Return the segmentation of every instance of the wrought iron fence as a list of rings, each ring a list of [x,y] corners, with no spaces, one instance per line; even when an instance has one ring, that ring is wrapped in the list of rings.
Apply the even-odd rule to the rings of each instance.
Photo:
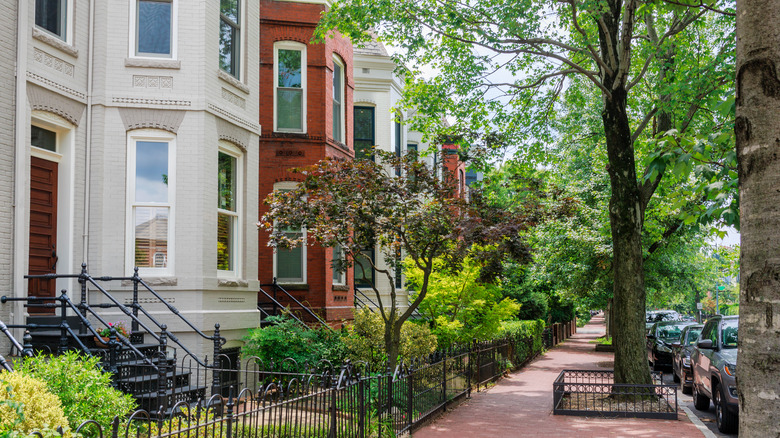
[[[647,385],[619,384],[614,383],[614,372],[610,370],[563,370],[553,383],[553,398],[554,402],[553,413],[557,415],[564,415],[624,417],[667,419],[677,420],[677,384],[663,384],[661,374],[653,372],[653,384]]]
[[[219,367],[205,367],[194,360],[183,360],[169,370],[171,378],[186,375],[191,385],[203,388],[196,402],[181,400],[170,406],[151,406],[152,400],[126,419],[115,418],[110,430],[103,430],[94,422],[86,422],[77,431],[91,436],[114,437],[218,437],[222,438],[299,437],[377,437],[413,431],[433,416],[464,397],[468,397],[473,389],[499,378],[511,368],[517,368],[541,352],[533,338],[517,336],[490,342],[476,343],[435,353],[427,358],[400,365],[392,372],[372,369],[365,363],[349,363],[338,368],[325,360],[309,366],[289,360],[276,364],[264,364],[259,358],[249,358],[237,366],[226,353],[219,357]],[[208,381],[217,373],[221,376],[219,387],[209,386]]]

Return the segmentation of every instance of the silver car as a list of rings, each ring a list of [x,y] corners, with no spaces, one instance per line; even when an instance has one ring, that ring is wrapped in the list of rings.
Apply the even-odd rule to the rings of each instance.
[[[691,364],[693,372],[693,395],[695,408],[699,410],[708,410],[711,398],[715,406],[717,426],[720,431],[725,433],[732,432],[737,429],[739,408],[736,381],[736,374],[739,316],[722,316],[718,315],[708,320],[704,325],[698,343],[691,356]]]

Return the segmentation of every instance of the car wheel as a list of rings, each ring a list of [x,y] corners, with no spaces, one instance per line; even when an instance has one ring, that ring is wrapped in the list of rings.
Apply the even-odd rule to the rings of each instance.
[[[710,401],[708,397],[700,393],[695,382],[692,386],[694,406],[697,410],[705,411],[709,409],[709,403]]]
[[[716,413],[716,420],[719,432],[728,433],[734,432],[738,423],[738,417],[730,412],[726,407],[725,397],[723,393],[723,389],[721,385],[717,384],[713,393],[713,404],[715,405]]]

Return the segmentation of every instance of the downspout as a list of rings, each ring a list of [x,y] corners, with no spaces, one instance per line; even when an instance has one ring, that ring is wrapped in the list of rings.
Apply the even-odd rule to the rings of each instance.
[[[12,296],[21,297],[26,293],[26,286],[24,278],[25,273],[23,269],[29,264],[27,260],[29,235],[24,232],[28,231],[29,193],[29,153],[27,149],[27,133],[28,127],[26,86],[27,54],[27,46],[30,35],[30,30],[27,26],[28,22],[28,1],[17,1],[17,7],[16,82],[15,107],[15,140],[14,163],[14,199],[13,276],[13,283]],[[20,301],[14,303],[11,321],[15,324],[23,324],[25,315],[24,303]],[[21,339],[22,329],[16,329],[14,335],[17,339]]]
[[[92,115],[93,83],[94,47],[95,4],[94,0],[90,0],[89,12],[88,39],[88,52],[87,85],[86,129],[85,158],[85,179],[83,216],[84,218],[82,240],[82,258],[83,262],[89,264],[89,233],[91,182],[91,159],[92,133]]]

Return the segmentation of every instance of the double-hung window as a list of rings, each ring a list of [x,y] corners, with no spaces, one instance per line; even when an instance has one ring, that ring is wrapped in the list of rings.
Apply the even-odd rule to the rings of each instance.
[[[220,37],[219,54],[220,68],[239,80],[240,64],[240,37],[241,29],[240,22],[241,18],[240,13],[240,0],[220,0]]]
[[[370,149],[375,145],[375,107],[354,106],[354,135],[353,139],[356,158],[369,158],[373,160],[373,154]]]
[[[169,58],[174,57],[173,49],[174,45],[175,12],[174,4],[175,0],[137,0],[135,11],[135,47],[134,52],[135,56]]]
[[[402,144],[402,128],[400,120],[400,115],[397,115],[398,119],[394,121],[395,153],[396,157],[400,159],[402,154],[401,146]],[[401,166],[397,166],[395,170],[396,177],[401,175]]]
[[[341,143],[345,142],[344,135],[344,114],[345,110],[344,99],[344,64],[338,58],[334,56],[333,63],[333,121],[333,136],[334,140]]]
[[[288,228],[283,230],[287,237],[291,239],[295,239],[304,238],[304,243],[293,248],[276,248],[274,256],[274,276],[279,283],[296,284],[305,284],[307,280],[306,273],[306,257],[305,230]],[[295,183],[287,182],[282,182],[274,185],[274,191],[286,192],[294,189]]]
[[[306,132],[306,47],[303,43],[285,42],[274,43],[274,71],[275,131],[302,133]]]
[[[241,154],[238,149],[227,144],[222,144],[218,153],[217,237],[217,268],[219,276],[234,277],[239,277],[241,230],[241,223],[240,196],[242,192],[240,188],[241,180]]]
[[[333,247],[332,265],[333,285],[337,285],[341,286],[346,285],[346,273],[344,269],[344,257],[345,257],[343,249],[339,244]]]
[[[142,274],[161,275],[173,275],[173,235],[174,212],[173,203],[175,191],[175,137],[155,132],[148,132],[149,136],[139,133],[129,138],[128,193],[128,219],[127,266],[130,270],[134,266],[139,267]]]
[[[68,13],[68,0],[35,0],[35,24],[38,28],[43,29],[52,34],[65,41],[67,40],[68,25],[67,21]]]

